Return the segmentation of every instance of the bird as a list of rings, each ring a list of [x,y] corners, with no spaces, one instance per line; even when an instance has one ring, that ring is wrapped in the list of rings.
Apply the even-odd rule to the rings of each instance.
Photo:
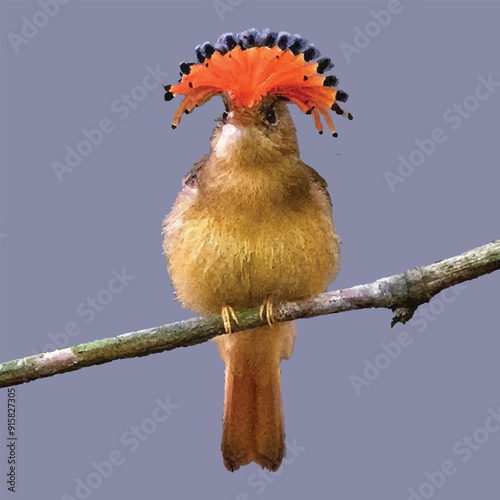
[[[332,204],[326,182],[316,171],[301,160],[296,129],[287,105],[294,104],[304,113],[312,115],[318,132],[323,134],[323,117],[333,137],[338,137],[329,111],[353,119],[338,103],[347,101],[348,94],[337,88],[338,78],[323,74],[335,67],[329,58],[320,58],[319,49],[299,35],[254,28],[240,33],[223,33],[214,45],[207,41],[195,47],[196,61],[180,63],[181,77],[177,84],[165,85],[165,101],[169,102],[179,95],[185,96],[173,116],[172,128],[177,128],[184,114],[189,114],[215,96],[222,97],[225,109],[219,117],[211,138],[209,152],[196,162],[182,182],[182,189],[162,226],[164,254],[177,301],[203,317],[217,314],[222,317],[225,333],[214,338],[225,367],[225,387],[221,448],[224,465],[230,472],[253,462],[271,471],[279,469],[286,452],[284,418],[281,389],[281,360],[291,358],[297,332],[295,322],[275,322],[274,312],[281,302],[304,299],[325,291],[340,270],[340,239],[335,230]],[[237,309],[259,307],[263,326],[252,330],[232,332],[233,325],[238,324]]]

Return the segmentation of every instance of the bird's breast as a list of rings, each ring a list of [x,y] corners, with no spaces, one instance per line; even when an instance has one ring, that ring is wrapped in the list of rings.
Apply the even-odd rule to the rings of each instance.
[[[198,198],[193,202],[187,202],[183,209],[175,208],[166,229],[165,246],[171,277],[176,290],[177,297],[183,305],[201,314],[208,312],[219,313],[222,306],[245,307],[255,306],[270,296],[277,300],[292,300],[322,292],[335,277],[339,268],[339,255],[338,240],[330,214],[314,199],[298,204],[276,203],[253,196],[251,203],[242,203],[241,196],[225,200],[217,205]]]

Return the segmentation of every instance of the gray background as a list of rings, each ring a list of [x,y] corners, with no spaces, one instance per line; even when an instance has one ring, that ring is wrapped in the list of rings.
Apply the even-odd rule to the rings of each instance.
[[[223,110],[217,98],[184,120],[175,132],[169,128],[178,100],[165,105],[161,86],[154,89],[123,121],[109,106],[141,82],[149,65],[170,73],[163,83],[176,82],[180,60],[193,60],[195,44],[216,39],[221,32],[266,26],[302,34],[333,59],[355,121],[335,119],[340,138],[317,134],[311,118],[294,109],[303,159],[327,179],[334,202],[335,223],[342,240],[342,270],[333,288],[344,288],[446,258],[498,238],[498,144],[500,88],[454,130],[442,115],[473,93],[480,75],[500,81],[498,58],[500,5],[496,2],[403,2],[400,13],[348,61],[342,52],[341,42],[353,44],[356,26],[363,30],[374,10],[387,9],[387,2],[236,1],[219,17],[212,2],[100,1],[67,3],[16,55],[6,34],[20,33],[23,15],[31,20],[40,7],[36,2],[2,2],[2,132],[1,295],[2,361],[38,352],[72,320],[82,329],[69,345],[192,317],[174,299],[161,248],[161,220],[172,206],[184,174],[207,151],[215,117]],[[390,311],[370,310],[300,321],[295,355],[281,366],[288,443],[301,447],[277,473],[260,477],[255,463],[231,474],[223,467],[220,450],[224,366],[213,343],[86,369],[18,386],[18,498],[76,498],[76,478],[84,479],[116,449],[125,459],[91,494],[92,500],[114,498],[232,499],[269,498],[405,499],[426,480],[424,473],[437,470],[445,460],[452,460],[458,469],[430,496],[444,500],[499,499],[500,432],[493,433],[467,463],[452,451],[455,443],[483,426],[490,410],[500,408],[498,294],[500,273],[470,282],[450,304],[440,298],[416,315],[420,322],[390,329]],[[414,341],[371,385],[356,393],[349,377],[363,374],[364,362],[383,352],[380,343],[393,341],[404,330]],[[105,117],[117,127],[60,183],[50,164],[64,161],[66,145],[73,147]],[[399,154],[406,157],[439,126],[447,133],[447,140],[392,192],[383,176],[386,171],[396,172]],[[79,304],[106,287],[114,269],[135,277],[89,324],[77,311]],[[167,399],[179,407],[133,452],[120,437],[153,416],[157,398]],[[1,495],[8,497],[5,481],[5,443],[1,441]],[[2,391],[2,420],[5,415],[6,391]]]

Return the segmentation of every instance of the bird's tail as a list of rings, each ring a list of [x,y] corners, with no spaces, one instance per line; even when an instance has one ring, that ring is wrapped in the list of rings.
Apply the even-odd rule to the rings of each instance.
[[[289,358],[293,351],[296,333],[295,323],[288,322],[253,330],[223,335],[214,339],[219,349],[220,354],[226,365],[225,374],[225,390],[222,443],[221,447],[225,466],[228,470],[233,471],[253,461],[261,466],[273,471],[278,469],[286,452],[283,409],[282,405],[280,360]]]

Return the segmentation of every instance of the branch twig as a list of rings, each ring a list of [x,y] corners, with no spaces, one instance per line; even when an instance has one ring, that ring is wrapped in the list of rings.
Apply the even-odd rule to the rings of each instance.
[[[287,321],[366,308],[388,308],[395,312],[391,327],[398,322],[404,323],[410,320],[418,306],[429,301],[435,295],[446,288],[500,269],[500,239],[457,256],[426,266],[418,267],[397,275],[380,279],[372,283],[353,287],[348,289],[324,293],[305,300],[280,304],[275,311],[275,321]],[[197,318],[87,343],[42,354],[34,355],[0,364],[0,387],[12,386],[61,373],[77,370],[84,367],[106,363],[117,359],[130,358],[198,344],[224,333],[222,320],[216,316],[204,319]],[[258,308],[237,311],[240,326],[235,326],[234,331],[248,330],[267,324],[260,320]]]

